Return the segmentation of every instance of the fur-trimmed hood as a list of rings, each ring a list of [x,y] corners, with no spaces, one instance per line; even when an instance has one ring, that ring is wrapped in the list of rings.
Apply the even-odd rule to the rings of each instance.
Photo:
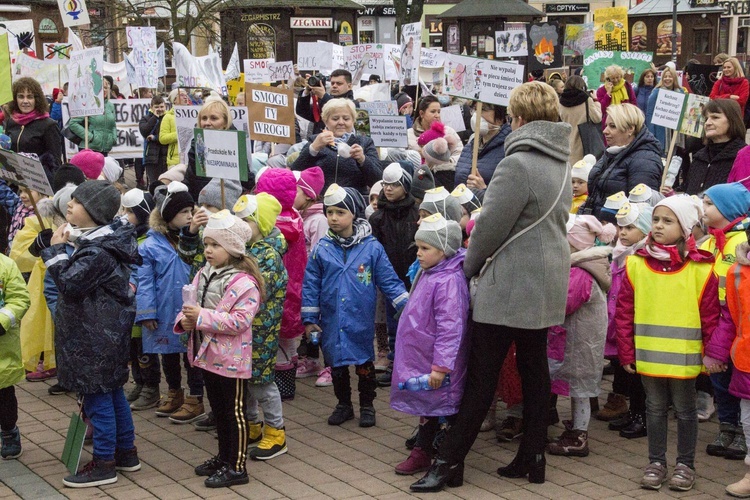
[[[162,234],[166,236],[169,232],[168,224],[164,219],[158,207],[155,207],[151,212],[149,216],[149,225],[151,229]]]
[[[611,268],[609,258],[613,249],[609,246],[598,246],[575,252],[571,254],[571,267],[578,267],[586,271],[593,276],[603,291],[607,293],[612,284]]]
[[[742,242],[736,247],[735,252],[736,260],[739,265],[750,266],[750,254],[749,256],[750,248],[750,243],[746,242]]]
[[[52,198],[45,197],[37,201],[36,205],[38,212],[42,218],[51,219],[55,227],[57,227],[66,222],[65,215],[60,213],[57,209]]]

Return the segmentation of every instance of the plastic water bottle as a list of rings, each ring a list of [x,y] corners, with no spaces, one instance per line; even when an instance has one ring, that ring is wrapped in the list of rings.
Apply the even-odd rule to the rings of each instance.
[[[424,374],[418,377],[412,377],[403,382],[399,382],[398,388],[402,390],[417,391],[426,391],[433,390],[429,384],[430,374]],[[442,384],[441,388],[450,384],[450,374],[446,374]]]
[[[667,170],[667,174],[664,185],[671,188],[676,180],[678,174],[683,160],[681,156],[674,155],[671,160]]]
[[[182,297],[184,305],[192,306],[197,305],[197,290],[195,286],[191,284],[185,284],[182,289]]]
[[[310,334],[310,343],[315,346],[319,345],[321,332],[317,331],[311,331]]]
[[[4,129],[1,125],[0,127],[0,148],[8,150],[12,149],[11,148],[11,138],[7,135],[5,134]]]

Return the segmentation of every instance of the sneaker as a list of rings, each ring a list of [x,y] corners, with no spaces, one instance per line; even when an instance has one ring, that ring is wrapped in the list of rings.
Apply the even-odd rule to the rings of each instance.
[[[392,371],[392,366],[390,365],[384,372],[376,376],[377,385],[380,387],[391,387]]]
[[[124,450],[116,449],[115,454],[115,467],[117,471],[132,472],[137,471],[141,469],[141,465],[137,453],[137,448],[135,447],[129,450]]]
[[[736,427],[730,423],[720,422],[719,432],[713,442],[706,447],[706,454],[713,456],[724,456],[729,445],[733,443]]]
[[[194,471],[197,476],[201,476],[210,477],[226,464],[217,456],[207,459],[202,465],[195,467]]]
[[[143,388],[143,384],[137,384],[127,393],[126,398],[126,400],[131,403],[137,400]]]
[[[523,434],[523,419],[517,417],[509,416],[504,419],[501,426],[496,433],[496,437],[499,442],[509,442],[519,437]]]
[[[496,408],[490,408],[487,413],[484,420],[481,425],[480,432],[486,432],[491,430],[495,428],[496,424]]]
[[[208,413],[206,417],[193,423],[194,428],[199,431],[209,431],[216,430],[217,426],[216,419],[212,411]]]
[[[182,406],[184,399],[184,392],[183,387],[179,389],[169,389],[168,392],[167,397],[163,399],[155,412],[156,415],[160,417],[168,417]]]
[[[22,449],[20,432],[17,426],[12,431],[2,431],[0,434],[1,447],[0,454],[3,460],[15,459],[21,456],[23,451]]]
[[[725,491],[731,496],[739,498],[746,498],[750,497],[750,473],[746,473],[744,477],[739,481],[729,485],[726,487]]]
[[[368,427],[372,427],[376,425],[376,412],[373,406],[360,407],[360,418],[359,427],[367,428]]]
[[[596,412],[596,419],[604,421],[610,421],[622,417],[628,413],[628,407],[625,395],[610,393],[608,395],[607,402],[602,409]]]
[[[269,460],[288,452],[285,436],[285,428],[277,429],[267,425],[264,430],[263,437],[259,444],[248,453],[249,457],[254,460]]]
[[[669,481],[669,489],[677,491],[687,491],[693,488],[695,481],[695,471],[686,465],[679,463],[678,462]]]
[[[724,458],[732,460],[744,460],[747,454],[747,448],[744,433],[741,426],[735,427],[735,433],[734,438],[731,444],[727,446]]]
[[[374,366],[376,371],[381,372],[386,370],[390,364],[390,360],[388,358],[388,351],[384,350],[379,350]]]
[[[659,490],[666,479],[667,470],[665,466],[658,462],[653,462],[646,467],[641,482],[641,488],[646,489]]]
[[[202,400],[197,396],[190,395],[185,397],[183,403],[179,409],[174,412],[169,416],[169,420],[173,423],[178,424],[184,424],[191,423],[205,416],[205,409]]]
[[[249,483],[249,478],[246,470],[240,471],[236,471],[231,467],[229,465],[225,464],[212,475],[204,481],[205,487],[214,488],[228,487],[236,485],[240,485]]]
[[[264,422],[258,422],[254,423],[250,422],[248,426],[249,431],[247,448],[250,449],[258,446],[263,439],[263,430]]]
[[[300,379],[315,376],[322,370],[319,363],[317,360],[309,358],[303,358],[299,363],[296,372],[296,378]]]
[[[95,458],[76,474],[67,476],[63,480],[63,485],[75,488],[96,487],[117,482],[117,475],[115,465],[115,460],[106,461]]]
[[[26,380],[30,382],[39,382],[50,379],[56,377],[57,372],[56,368],[52,368],[47,370],[39,370],[30,373],[26,375]],[[44,367],[43,366],[40,362],[40,366]]]
[[[552,455],[567,456],[585,457],[589,455],[588,438],[588,432],[579,430],[565,430],[559,439],[547,445],[547,452]]]
[[[49,387],[48,392],[50,395],[62,395],[68,393],[69,391],[61,386],[59,383],[58,383]]]
[[[160,404],[160,392],[158,386],[154,387],[147,386],[142,388],[138,397],[130,406],[131,410],[135,411],[139,411],[153,408]]]
[[[334,411],[328,419],[328,425],[340,425],[349,420],[354,419],[354,414],[352,405],[343,404],[339,403],[336,407]]]
[[[331,367],[325,367],[318,375],[315,385],[317,387],[328,387],[333,385],[331,370]]]
[[[427,452],[418,447],[414,447],[406,460],[395,467],[395,472],[399,475],[409,475],[426,471],[430,468],[432,461],[431,455]]]
[[[612,431],[619,431],[626,428],[631,425],[632,422],[635,415],[631,410],[625,415],[617,419],[610,421],[608,425],[608,429]]]
[[[715,408],[712,396],[704,391],[697,391],[697,400],[696,404],[698,420],[700,422],[704,422],[708,421],[715,412]]]

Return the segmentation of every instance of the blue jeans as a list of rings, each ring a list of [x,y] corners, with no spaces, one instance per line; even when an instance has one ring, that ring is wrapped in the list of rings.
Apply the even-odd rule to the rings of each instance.
[[[666,466],[668,411],[671,402],[677,418],[677,461],[694,469],[694,461],[697,442],[698,426],[696,403],[695,379],[676,379],[645,376],[640,376],[646,395],[646,411],[648,435],[649,457],[650,462],[658,462]]]
[[[723,372],[710,374],[710,378],[714,391],[714,397],[717,409],[717,414],[720,423],[729,423],[735,426],[739,425],[740,419],[740,398],[730,394],[728,390],[731,379],[733,368],[733,362],[729,361],[727,370]]]
[[[135,434],[131,411],[122,387],[119,387],[111,392],[105,393],[87,394],[83,395],[83,402],[86,415],[90,420],[93,428],[93,455],[97,458],[104,460],[114,460],[115,449],[128,450],[134,448]]]

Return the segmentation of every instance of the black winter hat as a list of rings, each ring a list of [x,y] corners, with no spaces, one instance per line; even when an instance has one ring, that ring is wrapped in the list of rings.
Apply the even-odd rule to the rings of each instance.
[[[107,181],[101,180],[88,180],[79,185],[72,194],[72,197],[82,204],[93,221],[101,225],[105,225],[110,224],[116,215],[120,208],[121,200],[121,194],[112,184]]]

